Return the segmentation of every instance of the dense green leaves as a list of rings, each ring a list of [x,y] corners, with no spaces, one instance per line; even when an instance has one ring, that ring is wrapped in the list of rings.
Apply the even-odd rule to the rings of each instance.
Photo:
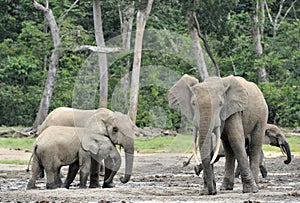
[[[252,52],[253,41],[249,13],[252,9],[252,1],[196,1],[191,5],[187,1],[173,0],[155,1],[146,26],[146,30],[164,30],[189,40],[185,19],[187,10],[191,10],[196,12],[201,30],[205,35],[220,68],[221,75],[225,76],[230,74],[242,76],[251,81],[257,82],[257,71],[251,67],[263,66],[267,69],[269,83],[259,84],[266,98],[269,108],[269,122],[285,126],[292,127],[300,125],[300,56],[299,43],[300,23],[299,19],[300,11],[298,1],[283,21],[284,15],[293,1],[287,0],[280,18],[282,21],[275,37],[273,35],[273,27],[267,18],[263,37],[264,53],[261,58],[257,59]],[[53,45],[51,35],[42,13],[36,10],[28,0],[15,1],[11,0],[2,0],[0,4],[0,33],[0,125],[32,125],[42,94]],[[60,60],[56,83],[50,107],[51,110],[60,106],[71,106],[83,108],[97,108],[99,96],[98,79],[98,70],[85,78],[80,78],[81,71],[90,71],[84,68],[93,66],[96,60],[89,57],[90,52],[71,52],[78,45],[95,45],[92,10],[92,1],[80,1],[69,10],[70,6],[76,1],[66,0],[62,1],[52,0],[50,6],[57,20],[60,30],[63,54]],[[141,81],[137,119],[137,125],[141,127],[149,126],[176,129],[181,127],[181,119],[179,112],[169,109],[166,96],[168,88],[173,81],[165,79],[174,74],[180,75],[189,74],[199,77],[196,68],[186,59],[193,56],[188,52],[191,46],[178,41],[171,42],[166,35],[159,33],[155,35],[145,34],[148,47],[155,46],[155,50],[144,50],[142,58]],[[128,74],[132,68],[133,54],[129,54],[115,59],[109,68],[109,107],[127,113],[129,98]],[[101,2],[104,31],[106,42],[121,34],[119,13],[118,9],[131,3],[131,0],[110,0]],[[270,14],[274,19],[279,7],[278,1],[268,1]],[[186,53],[181,53],[174,51],[179,46],[186,46]],[[208,58],[206,56],[209,72],[213,74],[213,69]],[[139,5],[135,0],[136,9]],[[173,51],[167,51],[169,46]]]

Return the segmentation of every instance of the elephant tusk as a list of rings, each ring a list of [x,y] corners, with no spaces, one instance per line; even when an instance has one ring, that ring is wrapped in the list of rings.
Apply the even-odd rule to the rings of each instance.
[[[284,156],[287,156],[285,149],[281,146],[283,145],[280,145],[280,147],[281,151]]]
[[[201,164],[200,163],[200,161],[197,155],[197,151],[195,142],[192,143],[193,152],[193,156],[195,160],[197,165]]]
[[[215,161],[218,155],[220,147],[221,142],[221,138],[219,136],[218,138],[216,146],[216,149],[214,153],[213,157],[210,163],[211,164],[213,164]]]

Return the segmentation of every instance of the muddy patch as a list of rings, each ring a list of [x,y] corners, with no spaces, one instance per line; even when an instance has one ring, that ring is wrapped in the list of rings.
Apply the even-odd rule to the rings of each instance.
[[[292,162],[288,166],[283,163],[284,158],[278,153],[266,153],[266,163],[269,177],[260,179],[260,192],[253,194],[243,194],[242,189],[241,180],[236,177],[233,191],[218,191],[218,194],[213,196],[200,196],[199,194],[203,183],[202,178],[195,175],[192,164],[183,168],[182,164],[191,154],[167,153],[160,153],[146,154],[136,153],[132,178],[127,184],[123,184],[118,180],[124,170],[123,165],[114,180],[116,187],[109,189],[78,189],[78,176],[69,190],[65,189],[45,190],[45,179],[38,180],[37,189],[29,191],[25,190],[30,173],[25,172],[26,165],[0,165],[0,202],[104,202],[203,202],[296,202],[300,201],[300,167],[299,154],[294,155]],[[221,158],[219,162],[215,165],[215,170],[218,190],[222,181],[224,158]],[[31,154],[20,150],[16,153],[8,150],[7,153],[13,154],[13,159],[28,160]],[[0,158],[6,153],[0,150]],[[66,174],[66,168],[64,168],[62,173]]]

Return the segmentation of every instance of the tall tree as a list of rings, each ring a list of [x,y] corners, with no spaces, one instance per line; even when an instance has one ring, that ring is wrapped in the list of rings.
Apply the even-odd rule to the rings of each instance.
[[[43,12],[50,28],[53,42],[53,50],[51,55],[47,78],[44,89],[43,95],[40,104],[38,113],[33,125],[33,129],[37,129],[39,125],[43,122],[47,115],[49,110],[50,103],[56,80],[56,76],[59,59],[62,53],[62,51],[58,48],[61,44],[60,36],[59,33],[59,29],[57,25],[56,21],[51,9],[49,7],[49,1],[47,0],[45,2],[45,6],[41,4],[40,4],[34,0],[30,0],[35,8]]]
[[[257,60],[261,58],[263,53],[262,38],[263,33],[262,31],[264,19],[264,4],[260,2],[264,0],[256,0],[253,11],[250,14],[252,26],[253,42],[253,52]],[[258,81],[261,82],[267,82],[267,72],[264,66],[262,65],[258,66],[260,67],[255,67],[258,71]],[[260,7],[263,15],[260,16],[263,18],[259,18],[259,9]],[[260,25],[261,23],[261,27]]]
[[[186,21],[187,19],[188,28],[193,44],[194,51],[197,62],[197,66],[200,74],[201,79],[203,80],[209,76],[206,65],[202,48],[199,41],[198,32],[199,25],[197,22],[195,16],[196,18],[195,12],[191,10],[188,10],[187,12]],[[194,5],[195,4],[194,0],[192,0],[190,5]]]
[[[103,107],[105,108],[107,107],[108,99],[108,75],[107,58],[106,53],[98,53],[99,66],[100,70],[100,92],[99,107]],[[101,13],[100,0],[94,0],[93,3],[93,11],[94,21],[95,35],[97,47],[104,48],[105,46],[105,42],[103,32],[102,20]]]
[[[137,108],[138,103],[139,85],[140,70],[141,62],[142,50],[142,46],[143,36],[147,19],[151,11],[154,0],[141,0],[137,14],[136,21],[136,36],[135,40],[134,57],[131,82],[130,97],[130,104],[129,115],[131,119],[134,123],[136,122]]]
[[[130,45],[131,38],[132,28],[134,16],[134,10],[135,12],[134,4],[134,0],[132,3],[126,6],[122,9],[121,8],[119,4],[119,11],[121,27],[121,32],[123,43],[123,48],[126,50],[130,50],[131,44]]]

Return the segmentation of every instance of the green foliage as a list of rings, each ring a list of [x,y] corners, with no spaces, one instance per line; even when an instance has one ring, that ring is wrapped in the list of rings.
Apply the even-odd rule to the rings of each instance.
[[[216,59],[223,77],[231,74],[240,76],[257,83],[257,70],[252,67],[262,66],[267,69],[269,83],[259,84],[266,98],[270,109],[269,122],[284,126],[294,127],[300,125],[299,110],[300,58],[299,45],[300,21],[296,17],[300,15],[299,1],[281,23],[277,33],[273,37],[273,28],[266,19],[263,38],[264,54],[259,58],[255,58],[252,51],[253,43],[251,25],[249,15],[253,9],[253,1],[196,1],[192,5],[186,1],[173,0],[155,1],[146,26],[146,30],[157,29],[173,33],[178,36],[189,37],[185,19],[187,11],[195,11],[200,25],[201,32],[206,36],[212,52]],[[32,125],[41,99],[53,44],[50,31],[47,26],[42,12],[35,9],[30,1],[26,0],[15,1],[9,0],[2,0],[0,4],[0,33],[0,125]],[[99,96],[97,76],[98,72],[81,79],[81,71],[91,71],[85,68],[92,67],[96,59],[87,58],[90,52],[70,52],[78,45],[95,45],[92,6],[92,1],[80,1],[72,9],[68,10],[74,1],[64,1],[52,0],[50,5],[59,26],[61,37],[63,54],[60,59],[56,83],[51,103],[50,110],[60,106],[71,106],[83,108],[97,108]],[[174,72],[180,76],[184,74],[199,76],[194,66],[187,59],[194,54],[187,51],[191,50],[191,44],[182,44],[182,41],[175,41],[186,49],[186,53],[176,53],[173,46],[166,35],[157,33],[153,35],[149,32],[143,35],[148,47],[155,46],[156,50],[143,50],[142,59],[142,74],[137,117],[137,125],[141,127],[150,126],[171,129],[179,129],[181,124],[180,112],[169,109],[166,96],[167,90],[175,81],[164,81]],[[133,52],[112,63],[109,68],[109,107],[127,113],[129,104],[129,88],[128,84],[133,61]],[[110,0],[101,2],[102,15],[105,39],[110,40],[120,35],[119,9],[133,2],[128,0]],[[280,5],[277,1],[269,1],[269,10],[274,18]],[[287,0],[283,8],[284,14],[293,0]],[[210,68],[210,62],[207,57],[206,65]],[[121,81],[127,84],[125,88],[121,86]],[[136,10],[139,6],[138,1],[135,1]],[[134,19],[133,35],[135,30],[135,21]],[[90,64],[84,63],[90,60]]]
[[[268,123],[275,123],[281,126],[287,126],[296,127],[300,125],[300,96],[299,94],[300,90],[300,86],[277,85],[274,83],[268,82],[270,83],[261,83],[260,86],[269,107],[269,118]]]

